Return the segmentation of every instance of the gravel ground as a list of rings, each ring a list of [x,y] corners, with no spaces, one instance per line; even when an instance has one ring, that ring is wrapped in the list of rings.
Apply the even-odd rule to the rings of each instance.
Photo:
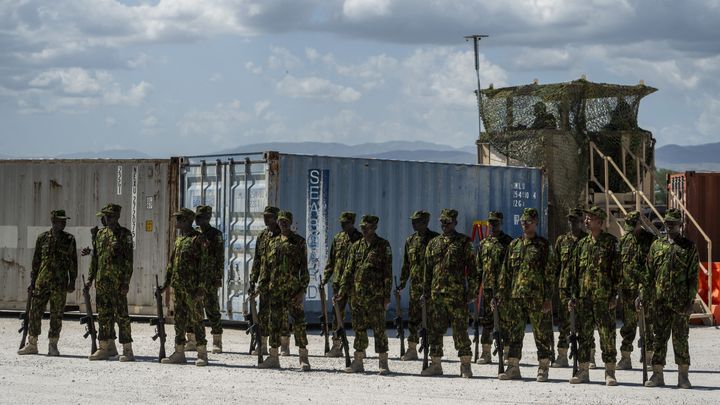
[[[260,371],[255,368],[256,357],[245,354],[250,338],[240,329],[227,329],[224,335],[224,348],[229,352],[217,355],[210,354],[210,366],[203,368],[187,365],[160,365],[155,358],[159,345],[151,340],[154,328],[144,323],[132,323],[137,363],[121,363],[117,361],[90,362],[85,358],[89,353],[89,341],[82,338],[83,329],[76,319],[66,319],[59,346],[61,358],[49,358],[44,355],[20,357],[16,354],[19,320],[0,317],[0,335],[4,343],[0,351],[0,403],[87,403],[99,401],[103,403],[198,403],[212,401],[263,403],[314,403],[361,402],[398,404],[437,400],[443,403],[610,403],[614,404],[655,403],[720,403],[720,329],[709,327],[692,328],[690,334],[692,364],[690,375],[694,390],[676,389],[677,371],[670,349],[665,377],[668,388],[654,389],[641,387],[641,370],[617,371],[618,387],[604,387],[602,369],[591,370],[592,383],[576,386],[567,383],[571,369],[551,369],[549,383],[535,383],[537,362],[531,333],[526,333],[521,369],[524,380],[503,382],[496,379],[497,365],[473,365],[474,379],[460,379],[458,358],[454,353],[447,356],[444,365],[445,377],[420,378],[421,361],[399,362],[399,343],[393,330],[389,330],[392,376],[377,376],[377,357],[370,346],[364,374],[348,375],[342,372],[344,360],[322,358],[323,339],[315,329],[309,333],[312,372],[298,372],[297,348],[292,347],[292,357],[281,357],[282,371]],[[47,353],[47,337],[41,335],[39,345],[41,353]],[[445,336],[445,348],[452,348],[452,337]],[[638,350],[633,353],[634,366],[639,364]],[[169,338],[166,348],[170,354],[174,346]],[[48,331],[48,320],[43,320],[43,332]],[[194,353],[190,353],[189,360],[194,360]],[[169,335],[174,335],[169,325]]]

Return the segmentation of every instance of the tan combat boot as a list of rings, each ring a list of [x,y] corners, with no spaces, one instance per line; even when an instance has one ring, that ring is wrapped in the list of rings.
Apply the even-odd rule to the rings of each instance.
[[[441,358],[440,356],[431,356],[431,364],[424,370],[422,370],[421,375],[424,376],[432,376],[443,375],[443,372]]]
[[[664,379],[663,371],[664,367],[663,365],[653,365],[653,373],[648,381],[645,382],[645,387],[661,387],[665,386]]]
[[[325,355],[326,357],[337,358],[342,357],[342,347],[340,339],[337,339],[333,338],[332,341],[332,346],[330,350]]]
[[[207,345],[196,345],[197,357],[195,363],[196,366],[203,367],[207,365],[208,363]]]
[[[114,339],[109,339],[108,342],[108,350],[107,348],[110,357],[114,357],[119,355]]]
[[[649,350],[645,352],[646,360],[646,362],[648,365],[652,364],[652,360],[654,353],[652,350]]]
[[[302,371],[308,371],[312,368],[311,367],[309,363],[308,352],[307,348],[299,348],[299,363]]]
[[[37,347],[38,337],[36,336],[29,336],[27,341],[24,347],[17,352],[18,356],[19,355],[38,354],[38,345]]]
[[[627,351],[621,351],[621,358],[616,365],[616,369],[621,370],[628,370],[632,369],[631,352]]]
[[[187,341],[185,345],[185,351],[187,352],[191,352],[196,351],[197,344],[196,337],[194,333],[186,333]]]
[[[569,367],[568,354],[568,349],[566,348],[558,348],[558,355],[556,359],[551,365],[552,368],[560,368]]]
[[[401,358],[402,361],[418,360],[417,344],[416,342],[412,342],[408,341],[408,348],[405,353]]]
[[[250,354],[254,355],[258,355],[257,351],[258,349],[262,350],[262,354],[264,355],[268,355],[268,336],[262,336],[261,338],[261,342],[260,342],[256,345],[256,349]]]
[[[108,349],[110,340],[100,340],[98,343],[98,349],[94,353],[89,356],[89,360],[93,361],[96,360],[108,360],[110,357],[110,353]]]
[[[187,362],[185,354],[185,344],[176,344],[174,353],[173,353],[168,357],[161,360],[161,364],[184,364]]]
[[[379,375],[383,375],[382,376],[390,374],[390,372],[388,362],[388,353],[386,352],[384,353],[380,353],[378,354],[379,358]]]
[[[346,373],[351,373],[364,372],[364,368],[363,361],[364,356],[362,351],[354,351],[354,358],[350,366],[344,369]]]
[[[693,388],[689,380],[689,365],[678,365],[678,382],[677,386],[680,388],[687,389]]]
[[[605,378],[606,386],[617,386],[617,381],[615,376],[616,364],[614,363],[605,363]]]
[[[596,349],[591,349],[590,362],[590,369],[594,369],[597,367],[595,359],[596,351]]]
[[[461,362],[460,367],[460,371],[461,377],[466,378],[471,378],[473,375],[471,365],[471,356],[461,356],[460,359]]]
[[[539,364],[538,371],[536,379],[537,382],[547,382],[548,380],[549,374],[550,360],[548,359],[541,359],[540,361],[539,359]]]
[[[518,358],[508,358],[508,367],[506,368],[504,373],[498,375],[498,379],[503,380],[522,379],[519,367],[519,363],[520,359]]]
[[[213,354],[217,354],[222,353],[222,334],[213,334],[212,352]]]
[[[55,337],[53,338],[49,338],[48,351],[48,356],[58,356],[60,355],[57,344],[58,344],[59,338]]]
[[[282,336],[281,339],[281,346],[280,355],[285,356],[289,356],[290,354],[290,347],[289,349],[290,343],[290,337],[288,336]]]
[[[482,351],[479,357],[478,356],[477,364],[492,364],[491,349],[491,345],[489,344],[482,344]]]
[[[270,348],[268,357],[260,364],[258,366],[259,369],[279,369],[280,367],[279,359],[278,348]]]
[[[575,376],[574,376],[568,381],[572,384],[576,384],[587,383],[589,382],[589,371],[590,363],[579,363],[579,369]]]
[[[122,356],[119,357],[119,361],[122,362],[134,362],[135,360],[134,354],[133,352],[132,343],[123,343],[123,352]]]

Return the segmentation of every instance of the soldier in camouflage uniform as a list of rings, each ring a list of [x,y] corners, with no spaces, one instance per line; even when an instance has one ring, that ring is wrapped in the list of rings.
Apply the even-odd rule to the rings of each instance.
[[[468,378],[472,377],[471,362],[472,353],[470,340],[468,334],[468,305],[474,302],[479,289],[476,262],[472,244],[469,237],[456,231],[458,211],[452,209],[443,209],[440,215],[440,222],[443,233],[431,240],[426,248],[424,284],[425,298],[429,298],[431,322],[429,330],[430,355],[433,363],[420,374],[427,376],[443,374],[441,363],[443,352],[443,338],[448,326],[452,326],[454,344],[461,361],[460,369],[462,377]]]
[[[114,326],[116,322],[119,330],[119,341],[123,346],[123,354],[119,360],[124,362],[136,360],[133,353],[130,320],[128,311],[127,296],[130,280],[133,270],[133,249],[132,232],[118,224],[121,208],[118,204],[108,204],[98,213],[102,218],[105,227],[97,231],[94,241],[94,252],[91,258],[90,275],[84,287],[88,290],[96,280],[96,303],[98,314],[98,334],[99,346],[96,352],[89,357],[90,360],[105,360],[118,354],[114,344],[116,338]]]
[[[385,314],[390,302],[390,297],[392,289],[392,252],[389,242],[376,234],[377,225],[379,220],[377,216],[365,215],[361,218],[360,227],[363,237],[352,245],[347,264],[341,279],[339,292],[334,298],[335,302],[339,302],[346,298],[351,298],[352,326],[355,333],[355,337],[353,346],[355,350],[352,365],[344,370],[351,373],[364,371],[363,359],[365,350],[369,345],[367,329],[373,329],[375,351],[379,357],[379,375],[385,375],[389,373],[388,359],[388,340],[385,330]]]
[[[519,364],[521,358],[526,319],[530,320],[537,349],[539,365],[536,381],[547,382],[553,347],[553,339],[551,305],[554,275],[550,259],[550,243],[543,237],[537,235],[538,213],[535,208],[525,208],[520,220],[524,235],[512,241],[508,248],[498,282],[499,290],[495,297],[494,305],[499,305],[505,302],[507,307],[506,312],[510,326],[508,333],[509,340],[508,365],[506,371],[497,377],[502,380],[521,379]]]
[[[255,250],[250,277],[250,284],[249,293],[252,295],[260,277],[263,266],[263,259],[266,255],[267,246],[271,238],[277,237],[280,233],[280,229],[277,223],[277,215],[279,211],[278,207],[268,206],[264,208],[263,217],[264,223],[266,227],[257,238],[255,246]],[[267,347],[269,324],[269,305],[268,298],[260,294],[259,299],[258,319],[254,321],[259,323],[263,335],[260,343],[258,342],[256,350],[262,350],[262,354],[268,354]],[[257,352],[252,353],[257,355]]]
[[[327,262],[324,271],[321,288],[332,278],[333,291],[336,295],[340,288],[340,281],[346,265],[352,244],[361,238],[362,234],[354,227],[356,216],[355,212],[343,212],[339,218],[342,231],[336,235],[333,240]],[[342,357],[342,349],[340,340],[337,336],[333,336],[332,340],[333,344],[330,350],[326,355],[328,357]],[[342,300],[336,301],[340,312],[344,316],[347,303],[347,297]],[[333,331],[338,330],[340,320],[334,319],[333,324]]]
[[[207,266],[203,271],[206,278],[205,283],[208,290],[204,298],[204,308],[201,308],[200,313],[205,313],[211,326],[211,333],[213,337],[213,343],[212,354],[222,353],[222,335],[223,331],[221,323],[220,304],[217,290],[221,287],[224,274],[224,263],[225,259],[224,250],[224,242],[222,232],[210,225],[210,220],[212,216],[212,206],[201,205],[196,207],[196,213],[195,222],[197,226],[196,230],[204,236],[207,242],[208,250],[208,255]],[[191,329],[187,329],[187,338],[186,351],[196,351],[196,346],[195,335]]]
[[[206,294],[206,276],[204,272],[206,265],[208,248],[206,239],[192,225],[196,214],[191,210],[183,207],[177,212],[173,214],[176,218],[179,235],[176,239],[167,270],[165,282],[158,290],[162,291],[171,286],[174,292],[175,352],[167,358],[162,359],[162,364],[183,364],[187,361],[185,356],[186,330],[194,330],[197,344],[196,348],[197,352],[196,366],[206,366],[208,361],[205,332],[202,312],[204,295]]]
[[[682,215],[678,209],[671,209],[666,212],[664,219],[667,232],[666,236],[653,242],[647,257],[648,274],[646,280],[647,289],[654,290],[655,303],[654,324],[655,334],[654,338],[653,375],[644,385],[650,387],[664,386],[663,371],[666,359],[667,343],[671,333],[676,364],[678,365],[678,387],[687,389],[692,387],[688,376],[690,361],[688,341],[689,331],[689,317],[692,312],[698,288],[697,282],[699,263],[698,251],[694,243],[681,235]]]
[[[624,322],[620,332],[622,337],[621,350],[621,357],[615,368],[622,370],[632,369],[631,354],[637,328],[637,313],[634,301],[639,297],[639,289],[642,284],[647,272],[646,267],[647,254],[651,245],[655,238],[653,234],[643,229],[638,211],[627,212],[624,225],[625,234],[621,237],[619,245],[621,264],[620,298],[621,298]],[[646,315],[646,331],[644,339],[647,347],[652,347],[652,323]],[[649,301],[645,299],[647,314],[651,313]]]
[[[579,369],[577,375],[571,378],[570,383],[576,384],[589,382],[589,369],[594,327],[598,329],[603,360],[605,364],[605,381],[607,386],[616,386],[617,382],[615,377],[616,347],[615,317],[616,299],[620,275],[620,268],[617,238],[602,229],[606,216],[605,211],[596,206],[586,209],[585,224],[589,234],[579,241],[574,251],[573,264],[574,268],[571,272],[571,290],[573,298],[569,304],[576,312],[576,318],[579,325],[579,351],[578,355]]]
[[[278,222],[280,229],[280,236],[270,239],[263,260],[263,267],[257,286],[258,292],[269,298],[269,312],[270,322],[269,337],[270,353],[268,358],[257,367],[262,368],[280,368],[278,348],[280,345],[281,335],[286,328],[288,312],[293,319],[295,341],[299,349],[299,360],[302,372],[310,370],[307,347],[308,343],[304,310],[304,300],[305,292],[309,283],[309,275],[307,261],[307,249],[305,239],[291,230],[293,215],[287,211],[280,211],[278,215]]]
[[[62,321],[67,293],[74,291],[77,274],[77,259],[76,242],[72,235],[64,231],[68,217],[63,210],[53,210],[51,214],[52,229],[37,236],[32,266],[31,281],[28,287],[28,292],[32,292],[32,301],[29,315],[28,341],[24,347],[17,352],[21,355],[38,353],[37,341],[41,331],[41,321],[47,304],[50,303],[50,323],[48,356],[60,356],[57,345],[62,325]]]
[[[507,248],[512,241],[512,237],[502,231],[502,225],[503,215],[501,212],[491,211],[488,217],[488,222],[490,226],[490,234],[481,241],[478,250],[477,259],[479,274],[479,284],[483,289],[483,298],[486,303],[483,308],[480,320],[483,329],[481,337],[482,352],[477,361],[478,364],[491,364],[492,331],[494,327],[493,312],[490,302],[498,290],[497,278],[505,259]],[[503,330],[509,330],[506,326]]]
[[[570,274],[572,267],[572,259],[574,250],[577,245],[578,241],[588,235],[583,230],[583,220],[584,214],[582,210],[578,208],[574,208],[569,210],[567,217],[570,230],[557,238],[552,255],[552,261],[557,282],[559,301],[558,313],[560,321],[558,342],[557,346],[558,354],[556,361],[550,366],[556,368],[569,366],[568,357],[569,341],[568,339],[571,331],[570,318],[568,311],[568,304],[571,298],[570,279]],[[594,337],[592,340],[591,359],[594,357]]]

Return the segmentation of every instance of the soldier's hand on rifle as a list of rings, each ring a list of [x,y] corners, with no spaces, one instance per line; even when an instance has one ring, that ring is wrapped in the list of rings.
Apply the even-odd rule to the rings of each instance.
[[[86,247],[82,249],[80,253],[82,257],[83,256],[86,256],[90,254],[92,250],[91,249],[90,247]]]
[[[608,307],[610,310],[614,310],[616,308],[617,304],[617,299],[614,297],[613,297],[609,299],[608,303]]]
[[[213,284],[213,288],[215,288],[216,289],[221,287],[222,285],[222,279],[218,279],[220,280],[216,280]]]
[[[28,294],[29,293],[33,291],[35,286],[34,287],[34,282],[32,282],[28,285],[27,290]]]
[[[74,280],[73,282],[69,282],[66,288],[66,292],[70,293],[75,291],[75,287]]]
[[[90,229],[91,235],[93,238],[96,237],[97,233],[99,229],[97,226],[95,226]]]
[[[157,289],[159,292],[163,292],[166,288],[166,285],[162,284],[164,285],[159,285],[158,284]]]
[[[340,293],[337,293],[333,298],[333,303],[335,303],[344,299],[344,294]]]
[[[640,311],[642,307],[642,302],[640,298],[641,297],[637,297],[634,302],[636,311]]]
[[[499,306],[501,301],[500,297],[493,297],[491,301],[491,308],[494,310]]]
[[[252,296],[254,296],[256,287],[254,282],[251,281],[249,284],[248,290],[248,294]]]
[[[574,311],[576,306],[576,300],[573,298],[568,301],[568,311]]]
[[[129,291],[129,285],[125,284],[121,284],[120,289],[120,293],[123,295],[127,294]]]
[[[541,308],[543,314],[544,313],[546,314],[550,312],[552,308],[551,300],[546,300],[543,302],[542,309]]]

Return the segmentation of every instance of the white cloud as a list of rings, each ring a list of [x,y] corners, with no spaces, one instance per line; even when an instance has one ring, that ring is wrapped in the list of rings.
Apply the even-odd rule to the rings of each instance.
[[[665,83],[681,90],[691,90],[696,89],[702,78],[695,69],[683,69],[679,61],[674,59],[656,61],[631,58],[616,58],[612,63],[607,65],[608,70],[617,74],[624,75],[628,75],[655,83],[661,84]]]
[[[390,0],[345,0],[342,7],[343,15],[352,20],[360,20],[371,17],[385,16],[389,14],[392,1]]]
[[[302,66],[302,60],[296,56],[286,48],[274,46],[271,49],[271,54],[268,60],[268,66],[272,69],[276,70],[281,69],[287,71],[289,71]]]
[[[544,49],[528,48],[524,48],[514,60],[515,67],[521,70],[537,71],[538,70],[563,70],[568,69],[573,61],[568,49],[558,49],[548,48]]]
[[[702,105],[701,113],[697,121],[696,126],[697,131],[709,138],[717,140],[720,135],[720,99],[708,97],[701,101]]]
[[[223,75],[219,73],[215,73],[209,78],[210,82],[217,83],[222,82],[223,80]]]
[[[177,124],[180,135],[187,138],[194,137],[199,137],[210,140],[213,145],[218,146],[227,147],[233,145],[233,136],[237,136],[242,126],[252,121],[254,115],[242,108],[242,104],[238,100],[234,100],[228,103],[218,103],[212,110],[193,110],[185,113]]]
[[[267,100],[263,100],[255,103],[254,107],[255,115],[257,116],[261,116],[265,112],[266,112],[269,107],[271,103],[271,102]]]
[[[297,78],[291,75],[287,75],[276,84],[276,90],[281,94],[294,98],[304,98],[325,101],[352,102],[356,101],[361,97],[361,93],[351,87],[335,84],[326,79],[314,77]]]
[[[257,66],[252,62],[250,61],[245,63],[245,69],[251,73],[255,75],[259,75],[262,74],[263,70],[261,66]]]

